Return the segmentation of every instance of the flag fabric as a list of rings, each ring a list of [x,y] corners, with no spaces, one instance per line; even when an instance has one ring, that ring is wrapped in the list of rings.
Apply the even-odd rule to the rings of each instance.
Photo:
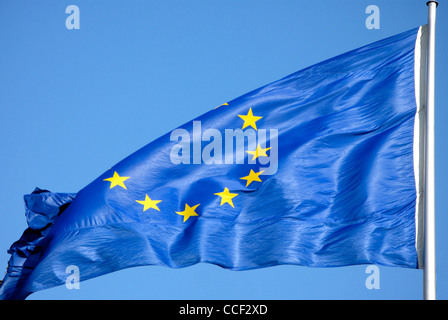
[[[419,238],[419,165],[415,150],[419,150],[418,118],[419,88],[416,81],[419,40],[423,29],[417,28],[338,56],[292,74],[223,104],[153,141],[106,171],[76,194],[54,193],[39,189],[25,196],[26,214],[29,227],[20,239],[11,246],[7,272],[0,290],[1,299],[24,299],[31,293],[66,283],[70,265],[78,268],[81,281],[125,268],[154,265],[178,268],[209,262],[231,270],[245,270],[285,264],[315,267],[331,267],[365,264],[418,268],[420,255]]]

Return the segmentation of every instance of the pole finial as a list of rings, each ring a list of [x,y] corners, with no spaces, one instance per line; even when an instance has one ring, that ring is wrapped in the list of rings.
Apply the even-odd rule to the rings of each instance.
[[[428,1],[426,4],[428,7],[430,3],[435,3],[437,8],[438,4],[438,2],[436,1]]]

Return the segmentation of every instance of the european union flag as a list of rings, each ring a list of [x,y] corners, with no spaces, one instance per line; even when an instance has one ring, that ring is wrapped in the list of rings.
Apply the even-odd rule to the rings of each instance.
[[[180,268],[203,262],[234,270],[243,270],[286,264],[316,267],[332,267],[359,264],[373,264],[413,268],[419,268],[419,173],[416,162],[419,94],[415,80],[419,75],[419,42],[426,29],[417,28],[341,55],[292,74],[221,105],[155,140],[109,169],[76,194],[63,194],[37,189],[25,198],[28,229],[10,249],[11,258],[0,293],[2,299],[23,299],[33,292],[66,283],[68,266],[76,266],[84,280],[128,267],[152,265]]]

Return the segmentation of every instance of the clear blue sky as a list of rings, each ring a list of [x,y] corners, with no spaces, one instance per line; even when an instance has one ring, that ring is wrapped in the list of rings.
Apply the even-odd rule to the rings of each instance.
[[[20,237],[27,226],[24,214],[23,195],[31,192],[36,186],[56,192],[77,192],[117,162],[161,135],[227,101],[310,65],[383,38],[427,23],[426,0],[327,0],[323,1],[279,0],[104,1],[64,0],[20,1],[0,0],[0,169],[0,270],[6,270],[9,246]],[[199,264],[185,269],[170,269],[163,267],[142,267],[127,269],[83,282],[79,290],[69,290],[63,286],[34,293],[28,299],[422,299],[422,270],[380,267],[380,290],[367,290],[365,266],[323,269],[294,266],[280,266],[243,272],[229,271],[213,265]],[[441,0],[438,8],[436,80],[436,181],[438,299],[448,299],[448,252],[445,246],[448,242],[448,197],[443,194],[448,188],[448,171],[445,164],[448,159],[448,128],[446,121],[448,114],[448,2]],[[366,7],[372,3],[380,8],[380,30],[369,30],[365,27]],[[67,5],[76,4],[80,10],[80,30],[68,30],[65,25]]]

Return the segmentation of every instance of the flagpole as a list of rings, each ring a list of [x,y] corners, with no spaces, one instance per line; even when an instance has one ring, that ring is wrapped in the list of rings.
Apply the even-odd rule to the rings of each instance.
[[[436,273],[435,240],[435,131],[434,102],[435,62],[435,30],[437,1],[427,1],[428,11],[428,33],[426,91],[426,152],[425,171],[426,175],[425,180],[425,207],[424,230],[425,243],[424,244],[424,256],[423,295],[425,300],[436,300]]]

